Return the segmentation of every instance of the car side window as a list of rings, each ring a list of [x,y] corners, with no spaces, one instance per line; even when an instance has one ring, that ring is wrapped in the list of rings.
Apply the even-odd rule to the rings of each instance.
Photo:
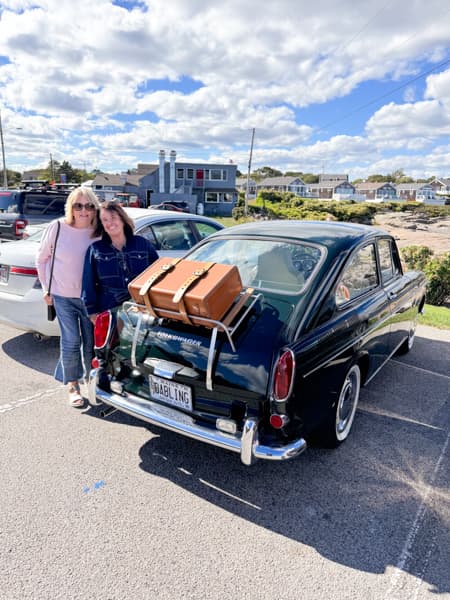
[[[26,194],[23,209],[24,214],[35,215],[46,215],[55,217],[64,215],[67,196],[52,196],[45,194]]]
[[[380,239],[378,242],[378,248],[380,264],[381,274],[382,283],[386,283],[398,275],[399,271],[398,266],[396,265],[394,256],[392,250],[392,242],[388,239]]]
[[[372,243],[357,250],[351,257],[336,288],[335,295],[336,305],[340,306],[364,294],[371,289],[375,288],[378,284],[377,266],[376,259],[375,248]]]
[[[197,230],[199,239],[203,239],[207,237],[213,233],[219,230],[221,228],[216,227],[211,224],[203,222],[195,222],[194,226]]]
[[[141,236],[145,238],[156,248],[158,248],[158,243],[152,228],[149,224],[143,227],[143,228],[136,231],[136,234]]]
[[[180,220],[179,221],[163,222],[153,224],[154,233],[157,240],[157,245],[160,250],[182,250],[186,251],[195,245],[196,241],[192,232],[187,222]]]

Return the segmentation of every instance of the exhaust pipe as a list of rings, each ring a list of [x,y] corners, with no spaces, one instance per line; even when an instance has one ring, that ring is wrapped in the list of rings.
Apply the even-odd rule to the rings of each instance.
[[[104,418],[117,411],[117,408],[116,408],[112,406],[109,406],[104,409],[100,411],[100,417]]]

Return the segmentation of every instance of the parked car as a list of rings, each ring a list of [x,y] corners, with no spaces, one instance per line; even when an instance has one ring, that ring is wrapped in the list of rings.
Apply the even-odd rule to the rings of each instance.
[[[0,244],[0,322],[25,331],[30,331],[40,336],[52,336],[59,335],[59,328],[56,320],[52,322],[48,322],[46,306],[42,299],[42,289],[38,279],[35,263],[37,249],[44,230],[44,226],[33,231],[28,239]],[[212,219],[191,214],[163,211],[150,211],[138,208],[124,208],[134,221],[137,233],[149,239],[157,249],[159,256],[181,256],[203,238],[223,228],[220,223]]]
[[[152,205],[148,208],[162,210],[169,210],[174,211],[185,212],[189,213],[190,209],[188,203],[184,201],[167,201],[156,205]]]
[[[303,452],[308,442],[317,441],[327,446],[336,446],[348,437],[354,421],[361,386],[367,384],[394,353],[410,351],[413,344],[417,320],[425,301],[425,275],[420,272],[403,272],[398,250],[393,236],[374,227],[343,223],[292,221],[269,221],[238,225],[213,234],[185,256],[187,260],[237,265],[246,291],[238,302],[244,305],[233,318],[229,312],[220,322],[203,319],[204,326],[194,314],[187,315],[196,326],[169,317],[156,318],[147,312],[144,304],[125,303],[117,315],[106,312],[97,319],[95,330],[97,357],[90,377],[89,396],[91,404],[105,403],[105,414],[116,409],[148,422],[197,440],[239,453],[243,463],[249,465],[257,458],[279,460],[291,458]]]
[[[0,241],[6,241],[19,240],[23,238],[23,233],[27,225],[44,224],[49,222],[53,219],[64,215],[65,205],[69,191],[65,190],[54,190],[43,188],[37,189],[13,190],[0,190]]]

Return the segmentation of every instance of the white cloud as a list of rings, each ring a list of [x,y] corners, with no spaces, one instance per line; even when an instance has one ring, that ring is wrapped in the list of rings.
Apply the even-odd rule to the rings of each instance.
[[[440,173],[448,176],[448,153],[434,150],[450,133],[450,70],[429,74],[423,94],[419,74],[446,59],[449,43],[447,24],[450,8],[441,1],[402,0],[382,5],[375,0],[368,0],[363,11],[350,0],[342,0],[338,6],[331,0],[280,0],[272,4],[253,0],[213,3],[202,0],[152,0],[128,3],[128,10],[105,0],[2,1],[0,19],[0,89],[0,101],[9,165],[46,163],[49,151],[78,165],[94,160],[111,171],[133,167],[136,160],[154,161],[160,147],[176,147],[179,156],[227,160],[232,157],[242,170],[246,170],[251,127],[257,128],[254,167],[268,165],[283,170],[320,171],[325,163],[328,171],[370,174],[375,165],[391,164],[409,157],[410,164],[436,169],[441,158]],[[374,110],[352,135],[330,135],[330,139],[317,140],[321,125],[341,119],[343,112],[334,114],[333,101],[340,98],[356,114],[353,93],[371,82],[392,82],[391,88],[406,78],[412,81],[403,91],[403,101],[386,97],[384,106]],[[331,111],[320,121],[309,119],[307,108],[329,105]],[[181,81],[197,81],[190,93],[184,91]],[[22,127],[21,137],[12,136],[16,126]],[[409,174],[408,163],[401,167]]]

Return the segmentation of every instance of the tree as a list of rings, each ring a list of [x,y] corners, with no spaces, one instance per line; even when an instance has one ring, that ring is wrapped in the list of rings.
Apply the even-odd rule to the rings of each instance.
[[[267,166],[254,170],[254,174],[258,175],[263,178],[274,177],[282,176],[282,172],[280,171]]]
[[[76,172],[72,167],[68,161],[63,161],[59,167],[57,171],[57,176],[58,174],[60,180],[64,178],[66,183],[74,182],[80,182]],[[60,177],[63,175],[65,177]]]
[[[386,175],[378,174],[373,174],[375,175],[371,175],[367,178],[367,182],[372,183],[382,183],[386,182],[390,180],[390,176]]]
[[[401,181],[405,176],[404,172],[402,169],[398,169],[389,174],[388,175],[388,181],[397,182]]]

